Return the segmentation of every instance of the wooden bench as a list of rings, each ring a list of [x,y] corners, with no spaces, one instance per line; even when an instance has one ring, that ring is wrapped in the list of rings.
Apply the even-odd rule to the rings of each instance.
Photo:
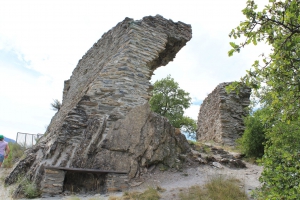
[[[44,169],[60,170],[67,171],[79,172],[94,173],[108,173],[123,174],[127,174],[127,172],[123,171],[115,171],[105,170],[93,169],[79,168],[75,168],[59,167],[49,166],[45,166]]]

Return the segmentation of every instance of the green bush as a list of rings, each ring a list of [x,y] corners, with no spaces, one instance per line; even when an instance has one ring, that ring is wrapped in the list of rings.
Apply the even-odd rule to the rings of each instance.
[[[9,168],[13,167],[14,164],[24,155],[25,147],[22,146],[16,143],[12,143],[10,142],[8,143],[10,150],[10,152],[8,156],[4,161],[2,166],[5,168]]]
[[[267,134],[267,141],[264,155],[262,161],[264,168],[260,180],[263,184],[259,196],[263,199],[275,199],[300,200],[300,121],[293,121],[288,124],[282,122],[275,125],[272,128]]]
[[[22,184],[23,190],[26,197],[29,198],[29,199],[38,197],[41,194],[35,183],[32,182],[28,180],[24,180],[21,184]]]
[[[245,130],[243,136],[236,141],[237,145],[238,145],[238,149],[240,149],[242,153],[246,155],[246,157],[251,157],[260,158],[263,156],[264,152],[265,134],[265,126],[262,121],[261,119],[261,115],[263,111],[264,110],[258,110],[252,114],[244,118]]]

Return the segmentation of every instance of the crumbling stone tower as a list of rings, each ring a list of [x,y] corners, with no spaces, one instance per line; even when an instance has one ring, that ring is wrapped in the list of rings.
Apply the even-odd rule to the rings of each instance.
[[[228,94],[225,89],[230,83],[222,83],[217,86],[208,96],[203,102],[200,109],[198,117],[197,141],[213,141],[222,144],[233,146],[235,145],[235,140],[243,134],[245,127],[244,128],[243,117],[248,116],[248,112],[245,108],[249,106],[250,102],[249,97],[250,99],[251,89],[246,87],[242,88],[238,94],[236,92],[232,92]]]
[[[7,185],[16,182],[19,175],[24,175],[40,187],[44,174],[44,166],[127,171],[129,178],[136,176],[141,168],[158,162],[174,160],[178,152],[176,146],[181,143],[175,137],[170,128],[170,138],[165,146],[171,145],[168,152],[157,154],[161,143],[153,144],[157,141],[166,141],[159,139],[146,139],[139,135],[133,137],[132,133],[140,134],[135,130],[125,131],[128,136],[124,136],[122,149],[114,143],[114,138],[118,138],[118,129],[121,125],[114,123],[125,118],[132,108],[148,103],[152,87],[149,81],[155,69],[172,61],[176,54],[192,37],[191,26],[183,23],[165,19],[158,15],[154,17],[149,16],[137,21],[127,18],[103,35],[82,58],[74,70],[70,79],[65,82],[62,105],[60,109],[52,119],[44,136],[27,154],[26,158],[20,161],[5,181]],[[145,151],[135,151],[136,142],[140,142]],[[159,120],[164,126],[164,120]],[[166,131],[157,132],[158,133],[166,133]],[[146,141],[147,145],[141,143]]]

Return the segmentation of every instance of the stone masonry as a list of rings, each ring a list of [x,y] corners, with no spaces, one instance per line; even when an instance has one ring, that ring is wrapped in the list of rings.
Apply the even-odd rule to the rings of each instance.
[[[51,196],[53,195],[62,193],[64,184],[65,174],[66,172],[62,170],[52,169],[45,169],[44,179],[43,180],[41,184],[42,185],[41,190],[44,196],[46,193],[46,196]]]
[[[129,171],[129,178],[137,176],[141,163],[141,155],[125,157],[126,152],[133,151],[130,145],[124,149],[119,150],[112,146],[108,147],[105,145],[113,143],[107,139],[112,130],[114,123],[125,118],[132,108],[147,103],[150,97],[152,86],[149,81],[155,69],[173,60],[176,54],[192,37],[191,26],[183,23],[165,19],[160,15],[144,17],[141,21],[126,18],[102,36],[84,56],[80,59],[69,80],[65,81],[64,85],[62,106],[52,119],[44,136],[40,140],[37,145],[27,152],[27,157],[19,162],[19,163],[5,180],[6,184],[10,184],[16,182],[18,176],[24,175],[40,187],[44,176],[43,166],[50,166],[110,170]],[[143,160],[143,165],[164,161],[163,155],[170,157],[170,153],[157,155],[154,148],[148,156],[151,161]],[[22,191],[21,186],[15,191],[15,196],[21,195]],[[183,142],[171,139],[175,146]],[[130,135],[130,130],[127,138],[134,140]],[[124,143],[132,143],[127,139]]]
[[[208,96],[203,102],[200,109],[198,117],[197,141],[213,141],[217,143],[224,144],[231,146],[235,146],[235,140],[241,136],[244,132],[244,128],[243,117],[249,114],[245,108],[249,107],[250,102],[249,97],[250,99],[251,89],[246,87],[242,88],[238,94],[236,92],[232,92],[229,94],[225,91],[225,87],[231,83],[220,83]]]
[[[129,185],[127,184],[128,180],[128,176],[123,174],[118,174],[110,173],[106,175],[105,184],[105,189],[108,193],[119,192],[126,191],[128,189]]]

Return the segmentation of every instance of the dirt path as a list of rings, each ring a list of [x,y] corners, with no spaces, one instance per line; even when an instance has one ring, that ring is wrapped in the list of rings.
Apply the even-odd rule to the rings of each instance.
[[[142,191],[150,187],[155,187],[159,186],[162,188],[166,189],[166,191],[161,193],[161,200],[179,200],[179,193],[185,191],[189,187],[196,185],[202,185],[215,176],[219,176],[223,175],[239,179],[241,183],[240,187],[248,193],[260,185],[258,179],[262,171],[262,167],[255,165],[247,163],[247,168],[243,169],[233,169],[223,166],[223,168],[221,169],[207,165],[201,165],[190,167],[186,167],[182,172],[167,170],[169,171],[161,171],[157,168],[152,171],[151,173],[147,173],[140,177],[140,179],[135,181],[138,183],[139,181],[144,182],[138,186],[131,188],[130,191]],[[4,176],[8,174],[10,170],[6,169],[0,168],[1,176],[0,187],[0,200],[8,200],[13,199],[9,196],[13,187],[4,187],[3,183],[4,179]],[[88,200],[92,198],[104,200],[108,199],[108,195],[103,195],[98,194],[94,195],[87,196],[89,195],[80,196],[82,195],[76,195],[82,200]],[[71,197],[69,196],[58,196],[60,197],[44,198],[38,198],[35,200],[52,200],[61,199],[65,200]],[[110,194],[116,196],[121,196],[123,193]]]
[[[13,199],[10,196],[12,189],[13,191],[14,186],[6,187],[4,185],[4,180],[6,176],[10,173],[11,169],[7,169],[3,168],[0,167],[0,175],[1,173],[0,178],[0,199],[3,200],[8,200]]]
[[[230,177],[234,177],[240,180],[241,183],[240,186],[248,195],[252,190],[260,186],[260,183],[258,179],[262,171],[262,167],[254,165],[247,163],[247,168],[243,169],[231,169],[225,166],[221,169],[216,168],[208,165],[201,165],[197,167],[186,168],[181,172],[170,172],[172,171],[159,172],[157,169],[154,173],[147,175],[147,179],[144,183],[137,187],[130,190],[142,190],[150,186],[153,187],[159,186],[167,190],[161,194],[162,199],[168,200],[171,199],[178,200],[180,191],[183,191],[189,187],[196,185],[203,185],[212,178],[216,176],[224,175]]]

